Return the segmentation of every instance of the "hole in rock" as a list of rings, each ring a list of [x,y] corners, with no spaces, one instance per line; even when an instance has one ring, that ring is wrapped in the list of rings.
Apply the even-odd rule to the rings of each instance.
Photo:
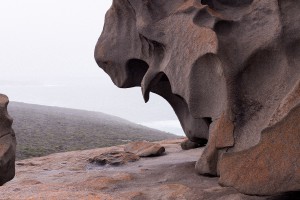
[[[198,143],[200,147],[206,146],[206,145],[208,141],[207,139],[203,138],[197,138],[196,143]]]
[[[212,8],[214,8],[214,5],[213,0],[201,0],[201,4],[206,5],[207,5]]]
[[[126,83],[125,82],[125,87],[131,87],[140,86],[143,78],[147,71],[149,67],[149,66],[145,61],[138,59],[131,59],[127,62],[126,67],[126,72],[128,77]]]
[[[212,118],[210,117],[204,117],[203,120],[207,123],[208,127],[212,122]]]
[[[164,74],[163,74],[160,79],[159,82],[169,82],[170,85],[170,83],[168,77]]]
[[[215,24],[214,29],[214,31],[218,34],[216,35],[221,35],[226,36],[230,34],[233,28],[234,24],[234,22],[230,21],[220,20],[222,21],[219,21]]]
[[[216,0],[220,3],[224,5],[235,7],[237,7],[249,5],[254,1],[252,0]]]

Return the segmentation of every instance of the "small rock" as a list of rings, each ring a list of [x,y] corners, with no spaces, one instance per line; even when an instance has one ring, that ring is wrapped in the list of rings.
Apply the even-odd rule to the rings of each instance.
[[[162,155],[165,151],[165,148],[159,144],[145,141],[141,141],[137,142],[134,142],[126,145],[124,149],[125,152],[128,152],[133,153],[141,157],[158,156]]]
[[[125,164],[128,162],[134,162],[138,160],[139,160],[139,156],[136,155],[132,153],[119,151],[110,151],[112,152],[108,152],[100,154],[100,155],[90,159],[89,160],[90,163],[95,163],[100,165],[104,165],[109,164],[107,165],[112,165],[116,166]]]
[[[207,141],[208,140],[199,143],[193,142],[187,139],[181,143],[181,148],[184,150],[188,150],[197,148],[205,146],[205,145]]]

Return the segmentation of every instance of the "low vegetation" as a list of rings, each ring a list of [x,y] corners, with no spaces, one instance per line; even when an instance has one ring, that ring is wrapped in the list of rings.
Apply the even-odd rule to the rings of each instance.
[[[59,152],[97,148],[118,145],[134,141],[146,140],[151,141],[176,138],[175,135],[170,134],[135,124],[123,119],[101,113],[62,108],[35,105],[12,102],[9,105],[9,113],[14,119],[13,127],[16,133],[17,141],[17,160],[33,157],[37,157]]]

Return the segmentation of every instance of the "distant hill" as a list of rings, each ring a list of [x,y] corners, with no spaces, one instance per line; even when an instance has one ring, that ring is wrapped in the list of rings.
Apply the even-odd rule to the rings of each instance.
[[[117,117],[101,113],[56,107],[44,106],[21,103],[14,102],[10,102],[8,109],[10,115],[14,120],[13,127],[16,133],[17,141],[17,160],[33,157],[43,156],[53,153],[97,148],[104,147],[113,146],[139,140],[156,141],[166,139],[176,138],[177,136],[139,125]]]

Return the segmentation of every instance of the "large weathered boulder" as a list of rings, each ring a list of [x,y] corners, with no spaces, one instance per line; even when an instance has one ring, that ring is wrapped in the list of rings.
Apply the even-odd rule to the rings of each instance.
[[[204,174],[220,176],[220,184],[227,186],[232,186],[245,193],[262,195],[300,189],[299,166],[299,156],[300,148],[298,123],[300,123],[298,104],[300,103],[300,26],[300,0],[243,0],[239,1],[223,0],[144,0],[114,0],[111,9],[107,12],[104,29],[95,49],[95,57],[98,64],[111,78],[118,87],[125,88],[140,86],[145,100],[148,101],[150,92],[156,93],[166,99],[173,108],[181,123],[183,129],[190,141],[201,143],[208,140],[205,150],[195,167],[199,174]]]
[[[124,151],[126,152],[133,153],[141,157],[159,156],[163,154],[165,152],[165,148],[159,144],[157,143],[150,142],[144,141],[136,141],[138,142],[133,142],[128,144],[124,147]]]
[[[15,160],[16,144],[16,140],[14,132],[12,128],[12,123],[13,121],[8,114],[7,109],[8,102],[8,97],[4,95],[0,94],[0,186],[9,181],[15,176]]]

